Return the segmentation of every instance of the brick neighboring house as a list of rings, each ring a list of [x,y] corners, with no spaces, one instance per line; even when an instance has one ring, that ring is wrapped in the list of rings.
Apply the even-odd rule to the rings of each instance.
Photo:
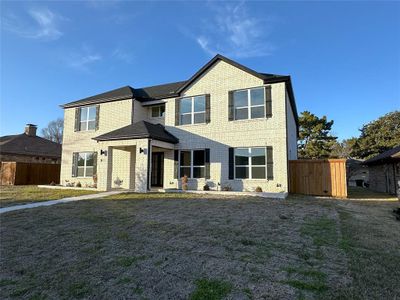
[[[37,163],[46,163],[61,164],[61,144],[56,143],[43,138],[36,135],[37,126],[32,124],[27,124],[24,133],[20,134],[0,137],[0,162],[14,162]]]
[[[375,191],[387,193],[400,196],[400,145],[396,147],[369,159],[364,162],[368,167],[369,171],[369,188]]]
[[[218,54],[188,80],[143,88],[124,87],[63,105],[64,111],[64,130],[62,160],[60,183],[65,184],[70,183],[93,184],[95,173],[99,190],[108,190],[118,187],[144,193],[153,187],[168,189],[181,188],[181,176],[189,176],[188,188],[202,190],[206,183],[213,190],[228,187],[235,191],[253,190],[258,186],[267,192],[288,192],[288,159],[297,159],[298,117],[290,77],[257,72]]]

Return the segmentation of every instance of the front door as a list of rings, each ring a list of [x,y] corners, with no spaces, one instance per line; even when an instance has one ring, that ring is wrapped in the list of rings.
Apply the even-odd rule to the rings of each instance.
[[[151,186],[158,187],[162,187],[163,185],[163,179],[164,159],[164,153],[162,152],[153,152],[152,155],[151,176]]]

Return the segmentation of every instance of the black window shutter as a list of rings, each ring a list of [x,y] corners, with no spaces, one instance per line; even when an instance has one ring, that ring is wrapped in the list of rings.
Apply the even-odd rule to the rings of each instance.
[[[266,117],[272,117],[272,99],[271,90],[271,86],[266,86],[265,89],[265,107]]]
[[[234,110],[233,91],[229,91],[228,94],[228,119],[229,121],[233,121],[234,119]]]
[[[174,178],[177,179],[178,179],[179,163],[179,150],[174,150]]]
[[[94,152],[93,155],[93,175],[96,175],[97,173],[97,152]]]
[[[180,123],[179,118],[180,120],[180,100],[182,99],[178,98],[175,101],[175,126],[178,126]]]
[[[205,149],[205,177],[206,179],[210,179],[210,149]]]
[[[96,119],[95,123],[96,122],[95,126],[95,130],[98,130],[99,128],[99,117],[100,109],[100,105],[96,105]]]
[[[266,147],[267,159],[267,178],[268,180],[272,180],[274,179],[273,168],[273,148],[272,146],[268,146]]]
[[[77,173],[78,157],[79,153],[75,152],[73,153],[72,162],[72,177],[77,177]]]
[[[234,148],[229,148],[229,179],[234,179]]]
[[[80,119],[81,109],[79,108],[75,108],[75,120],[74,131],[80,131]]]
[[[210,94],[206,94],[205,96],[206,106],[206,115],[205,117],[206,123],[210,123]]]

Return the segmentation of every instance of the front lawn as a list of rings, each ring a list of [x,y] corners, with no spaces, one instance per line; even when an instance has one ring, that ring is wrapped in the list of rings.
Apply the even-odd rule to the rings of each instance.
[[[4,207],[8,206],[24,204],[41,201],[53,200],[62,198],[78,196],[97,193],[95,191],[79,190],[55,189],[39,188],[34,185],[28,185],[24,186],[0,186],[0,207]]]
[[[251,197],[210,199],[211,195],[198,199],[193,197],[184,199],[166,198],[154,194],[143,200],[127,195],[112,196],[116,201],[108,199],[92,200],[6,213],[1,216],[0,271],[0,292],[2,298],[55,299],[77,298],[106,299],[274,299],[390,299],[400,298],[400,277],[399,225],[390,212],[399,203],[323,200],[299,196],[283,200],[274,200]]]

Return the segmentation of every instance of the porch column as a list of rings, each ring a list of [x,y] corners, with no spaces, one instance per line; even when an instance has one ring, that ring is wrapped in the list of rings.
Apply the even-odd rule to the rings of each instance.
[[[107,155],[98,153],[97,175],[98,180],[97,184],[97,188],[102,191],[107,191],[111,190],[112,184],[111,186],[112,166],[112,147],[102,147],[101,150],[107,150]]]
[[[148,181],[150,177],[150,171],[151,165],[150,167],[151,149],[151,143],[149,139],[138,139],[136,142],[136,153],[135,176],[135,192],[140,192],[144,193],[148,191]]]

